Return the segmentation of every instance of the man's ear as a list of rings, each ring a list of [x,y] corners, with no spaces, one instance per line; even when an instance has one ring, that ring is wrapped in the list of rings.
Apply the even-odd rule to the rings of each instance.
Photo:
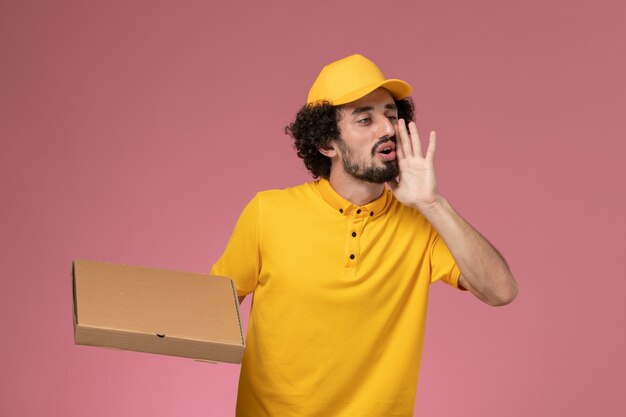
[[[334,145],[334,141],[330,141],[327,145],[322,147],[318,147],[319,152],[325,156],[329,158],[332,158],[337,155],[337,152]]]

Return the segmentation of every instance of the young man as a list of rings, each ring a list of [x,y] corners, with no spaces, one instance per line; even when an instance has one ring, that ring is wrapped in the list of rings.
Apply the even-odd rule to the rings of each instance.
[[[288,189],[261,192],[245,207],[224,253],[211,272],[233,278],[240,298],[254,294],[238,393],[237,417],[343,416],[412,416],[422,349],[429,285],[438,280],[469,291],[491,306],[510,303],[518,293],[516,283],[502,256],[475,230],[463,220],[437,190],[433,161],[437,142],[433,131],[425,155],[422,151],[409,96],[412,88],[402,80],[386,79],[376,65],[361,55],[353,55],[325,66],[311,88],[307,102],[287,129],[307,167],[318,180]]]

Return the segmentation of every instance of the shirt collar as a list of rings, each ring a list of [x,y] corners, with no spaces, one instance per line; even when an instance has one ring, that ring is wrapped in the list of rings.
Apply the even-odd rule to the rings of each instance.
[[[392,192],[386,188],[381,195],[376,200],[364,205],[357,205],[345,199],[333,189],[328,180],[321,179],[315,182],[315,183],[320,194],[327,203],[341,215],[346,216],[365,216],[373,218],[383,214],[387,210],[392,198]]]

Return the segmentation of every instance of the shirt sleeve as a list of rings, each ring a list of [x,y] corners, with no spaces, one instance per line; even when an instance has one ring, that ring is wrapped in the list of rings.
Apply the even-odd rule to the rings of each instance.
[[[459,281],[460,271],[449,249],[439,234],[433,231],[434,236],[432,241],[430,254],[431,268],[431,283],[440,280],[456,288],[459,288],[458,279]]]
[[[233,280],[239,297],[244,296],[253,292],[258,282],[261,264],[259,245],[259,197],[257,193],[254,199],[250,201],[241,214],[238,220],[224,252],[217,262],[213,266],[210,273],[212,275],[225,276]]]

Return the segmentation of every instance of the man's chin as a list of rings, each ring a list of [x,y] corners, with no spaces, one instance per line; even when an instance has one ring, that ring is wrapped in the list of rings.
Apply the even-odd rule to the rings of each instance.
[[[376,184],[384,184],[395,179],[399,176],[399,170],[396,162],[392,165],[388,164],[383,168],[371,168],[367,170],[359,175],[354,175],[355,177],[364,181]]]

